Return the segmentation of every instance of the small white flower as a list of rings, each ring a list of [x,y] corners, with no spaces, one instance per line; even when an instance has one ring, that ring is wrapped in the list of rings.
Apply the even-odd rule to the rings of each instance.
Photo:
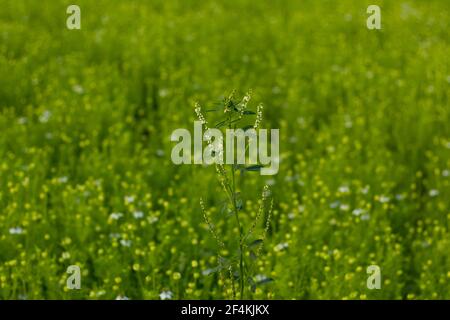
[[[338,207],[339,207],[340,203],[340,201],[335,201],[330,204],[330,208],[334,209]]]
[[[27,123],[27,118],[25,117],[21,117],[18,119],[18,123],[22,125],[23,125]]]
[[[136,211],[133,213],[133,217],[136,219],[139,219],[143,218],[144,214],[142,211]]]
[[[256,118],[255,123],[253,127],[255,128],[253,129],[257,129],[262,120],[263,114],[263,108],[264,108],[262,104],[259,104],[257,107]]]
[[[123,213],[111,213],[109,217],[110,217],[110,219],[114,220],[118,220],[123,217]]]
[[[268,185],[266,185],[263,190],[262,194],[263,198],[267,198],[271,196],[271,193],[272,195],[270,188],[269,190]]]
[[[15,228],[10,228],[9,231],[10,234],[21,234],[23,233],[23,229],[20,227],[13,227]]]
[[[133,203],[135,199],[134,196],[125,196],[125,202],[128,204]]]
[[[150,224],[152,224],[158,221],[158,217],[154,216],[150,216],[152,217],[148,217],[148,219],[147,219]]]
[[[283,251],[283,250],[287,249],[289,245],[288,244],[287,242],[283,242],[285,243],[280,243],[275,246],[274,249],[277,252]]]
[[[361,189],[361,193],[363,194],[367,194],[369,192],[370,188],[371,187],[367,185],[366,187],[365,185],[365,187]]]
[[[429,196],[431,197],[435,197],[439,195],[439,191],[435,189],[433,189],[429,191]]]
[[[202,125],[206,126],[207,124],[207,122],[202,113],[200,105],[197,102],[195,105],[195,109],[194,109],[197,116]],[[206,132],[204,133],[206,134]],[[206,135],[204,136],[206,137]]]
[[[164,150],[160,149],[159,148],[156,152],[156,155],[159,157],[163,157],[165,153]]]
[[[161,300],[165,300],[172,299],[173,295],[174,294],[170,291],[164,291],[159,294],[161,295],[159,295]]]
[[[63,252],[62,255],[62,259],[65,260],[70,259],[71,256],[69,252]]]
[[[400,194],[398,194],[394,197],[399,201],[402,201],[404,199],[404,195]]]
[[[98,297],[104,296],[106,293],[106,291],[104,290],[100,290],[98,291],[94,294]]]
[[[255,277],[255,281],[258,282],[260,282],[265,281],[269,279],[266,275],[261,274],[257,274]]]
[[[352,211],[352,213],[353,215],[358,216],[362,214],[363,212],[364,214],[364,210],[359,208],[355,209]]]
[[[370,219],[370,215],[369,214],[366,214],[362,215],[360,219],[364,221],[366,221]]]
[[[276,180],[274,179],[268,179],[267,181],[266,179],[266,183],[268,186],[272,186],[276,184]]]
[[[206,269],[202,271],[202,275],[207,276],[215,272],[216,271],[218,270],[214,268],[209,268],[211,269]]]
[[[292,212],[288,214],[288,218],[291,220],[293,220],[295,217],[295,213],[292,213]]]
[[[447,177],[450,176],[450,171],[448,170],[443,170],[442,175],[443,177]]]
[[[63,176],[58,178],[58,182],[62,184],[67,183],[68,179],[68,178],[67,176]]]
[[[344,186],[340,186],[338,189],[339,192],[342,193],[349,193],[350,191],[349,187],[345,185]]]
[[[339,208],[340,208],[341,211],[348,211],[350,208],[351,207],[347,204],[341,204]]]
[[[383,195],[382,194],[379,198],[379,202],[384,203],[388,203],[390,200],[390,198]]]
[[[115,300],[131,300],[126,296],[124,296],[120,295],[116,297]]]
[[[80,85],[77,84],[77,85],[72,86],[72,88],[73,92],[74,92],[81,95],[82,94],[84,93],[84,88]]]
[[[46,110],[41,114],[40,118],[39,116],[39,121],[42,123],[47,123],[49,120],[51,116],[52,115],[50,111]]]
[[[132,243],[132,241],[130,240],[121,239],[120,242],[121,245],[125,247],[130,247]]]

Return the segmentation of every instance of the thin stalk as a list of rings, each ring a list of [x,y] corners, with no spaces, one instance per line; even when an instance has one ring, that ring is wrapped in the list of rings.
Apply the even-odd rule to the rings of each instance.
[[[231,164],[232,168],[232,199],[233,209],[237,224],[239,232],[239,244],[240,254],[239,269],[240,277],[239,275],[240,285],[240,299],[244,299],[244,289],[245,285],[244,276],[244,269],[243,240],[243,236],[236,202],[236,191],[235,166]],[[229,128],[231,129],[232,125],[231,114],[230,112],[228,119]]]
[[[239,263],[240,277],[240,292],[241,294],[240,299],[244,299],[244,286],[245,288],[244,282],[245,284],[244,277],[244,266],[243,243],[242,230],[240,222],[236,203],[235,191],[235,169],[233,165],[232,174],[232,178],[233,200],[233,207],[237,222],[239,231],[239,237],[240,259]]]

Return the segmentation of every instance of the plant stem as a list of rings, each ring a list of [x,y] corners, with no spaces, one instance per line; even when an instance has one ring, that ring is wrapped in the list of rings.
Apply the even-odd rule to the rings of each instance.
[[[242,230],[239,218],[238,211],[236,203],[236,199],[235,176],[235,168],[233,165],[232,172],[232,179],[233,201],[233,207],[238,227],[239,233],[239,247],[240,255],[239,268],[240,278],[239,276],[240,284],[240,299],[244,299],[244,289],[245,285],[244,276],[244,266],[243,243]]]
[[[238,228],[239,232],[239,249],[240,253],[239,260],[239,277],[240,285],[239,283],[240,289],[240,299],[244,299],[244,289],[245,285],[244,276],[244,271],[243,238],[243,234],[240,222],[239,217],[236,200],[236,190],[235,167],[233,163],[232,168],[232,200],[233,210],[235,215]],[[231,115],[231,111],[228,119],[228,123],[230,130],[232,126]]]

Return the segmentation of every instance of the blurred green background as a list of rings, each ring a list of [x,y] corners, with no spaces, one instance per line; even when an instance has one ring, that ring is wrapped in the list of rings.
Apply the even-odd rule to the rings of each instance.
[[[208,107],[236,88],[240,95],[253,88],[252,110],[262,101],[265,115],[262,127],[280,129],[281,168],[277,176],[246,175],[239,188],[245,196],[243,221],[249,225],[257,210],[262,185],[271,184],[275,211],[257,270],[259,279],[270,278],[274,280],[257,286],[251,298],[266,299],[450,299],[450,213],[449,0],[412,1],[240,0],[216,1],[171,0],[132,1],[76,0],[81,9],[81,30],[66,29],[68,1],[0,0],[0,299],[158,299],[162,296],[177,299],[222,299],[228,297],[217,274],[207,272],[216,267],[216,244],[203,220],[198,198],[203,197],[220,235],[225,240],[236,238],[236,230],[220,210],[223,195],[212,167],[172,165],[170,133],[177,128],[193,129],[195,100]],[[381,6],[382,30],[367,30],[367,8],[371,3]],[[80,291],[66,289],[67,266],[80,265],[82,274]],[[381,267],[382,289],[368,290],[366,267],[373,264]]]

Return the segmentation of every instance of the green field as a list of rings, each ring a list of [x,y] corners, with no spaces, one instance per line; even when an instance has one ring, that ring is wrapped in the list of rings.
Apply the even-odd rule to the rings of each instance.
[[[226,197],[213,166],[172,164],[170,134],[177,128],[193,129],[195,102],[208,110],[235,90],[238,101],[250,88],[254,94],[247,108],[254,111],[260,102],[265,106],[261,128],[279,128],[281,164],[278,175],[266,176],[250,172],[235,175],[241,206],[239,213],[241,224],[248,230],[257,216],[263,186],[269,184],[273,208],[259,258],[255,259],[249,251],[242,257],[248,271],[243,299],[450,299],[450,27],[450,4],[449,0],[406,1],[257,0],[197,1],[191,0],[105,1],[75,0],[81,9],[81,30],[66,29],[67,7],[72,1],[0,0],[0,299],[220,299],[241,298],[240,291],[233,296],[232,284],[240,284],[239,276],[230,277],[223,261],[229,261],[234,273],[240,270],[235,261],[239,231],[233,216],[223,209]],[[366,9],[371,3],[381,6],[382,30],[368,30]],[[81,290],[71,290],[66,287],[69,265],[80,266]],[[378,265],[381,271],[381,289],[369,290],[367,284],[369,265]],[[227,248],[219,247],[201,211],[200,197],[219,239]],[[253,240],[264,234],[266,220],[258,219]]]

